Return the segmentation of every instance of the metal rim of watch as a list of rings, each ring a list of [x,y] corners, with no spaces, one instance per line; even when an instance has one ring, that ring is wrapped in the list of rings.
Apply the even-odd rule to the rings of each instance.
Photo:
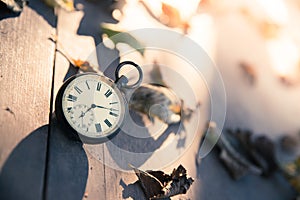
[[[60,120],[61,120],[70,128],[77,133],[77,135],[82,142],[88,144],[99,144],[104,142],[110,139],[116,135],[118,133],[124,122],[125,113],[127,112],[126,101],[123,96],[122,93],[111,79],[102,75],[95,73],[85,73],[83,74],[77,74],[66,81],[65,82],[61,88],[59,93],[61,93],[62,94],[57,97],[59,99],[56,106],[56,111],[59,115]],[[78,78],[83,76],[87,76],[90,75],[95,76],[99,79],[107,84],[115,90],[121,102],[121,114],[120,118],[117,123],[117,125],[114,129],[110,130],[110,132],[100,136],[92,137],[81,133],[76,130],[67,119],[65,116],[65,112],[63,109],[62,102],[63,96],[68,86]]]

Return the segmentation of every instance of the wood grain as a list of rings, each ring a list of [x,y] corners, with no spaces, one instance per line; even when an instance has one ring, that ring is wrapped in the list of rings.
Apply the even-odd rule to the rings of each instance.
[[[54,44],[47,39],[56,31],[48,22],[55,22],[55,18],[50,9],[46,8],[40,1],[32,0],[36,8],[25,7],[24,11],[19,16],[12,18],[5,18],[5,12],[1,11],[0,32],[0,92],[0,166],[1,173],[0,182],[6,184],[4,185],[12,190],[2,190],[2,184],[0,189],[3,196],[12,197],[23,195],[25,200],[30,197],[36,199],[41,199],[42,195],[46,154],[46,146],[48,127],[40,128],[49,122],[50,95],[52,79],[54,55]],[[25,166],[18,171],[17,176],[7,171],[7,165]],[[27,181],[33,184],[31,188],[23,187],[28,192],[22,195],[22,190],[18,190],[19,184]],[[49,12],[47,19],[38,14],[35,9],[45,13]],[[30,153],[35,147],[37,151],[35,155]],[[26,175],[29,171],[33,173],[31,177]],[[25,144],[32,147],[23,148]],[[23,149],[23,154],[17,149]],[[37,134],[38,139],[32,136]],[[33,191],[35,194],[28,194]],[[6,169],[3,173],[1,169]],[[18,160],[13,158],[20,158]]]
[[[50,122],[51,129],[49,137],[49,152],[47,192],[47,199],[78,199],[82,198],[95,199],[123,199],[122,191],[126,188],[124,196],[130,196],[138,191],[138,196],[142,197],[143,194],[139,186],[136,184],[128,190],[126,184],[130,185],[130,183],[135,182],[136,178],[134,174],[124,173],[108,167],[103,164],[104,159],[101,161],[93,155],[86,149],[83,155],[82,149],[75,143],[65,137],[64,130],[61,129],[54,119]],[[99,42],[99,38],[94,37],[100,37],[99,30],[87,29],[83,30],[91,36],[82,35],[78,35],[77,32],[82,32],[83,27],[92,27],[89,23],[88,19],[91,19],[92,13],[99,16],[97,22],[109,18],[106,13],[98,11],[102,8],[97,4],[94,6],[86,1],[81,3],[90,11],[84,15],[83,11],[68,13],[61,10],[58,12],[57,35],[57,46],[71,56],[72,58],[85,60],[95,49],[95,43]],[[59,51],[56,54],[55,66],[54,89],[54,97],[55,97],[64,80],[77,72],[69,63],[65,57]],[[73,156],[76,151],[81,160]],[[64,193],[63,191],[75,191],[70,194]],[[80,181],[72,176],[81,176]],[[75,167],[72,171],[70,168],[70,163]],[[102,145],[99,150],[100,152],[104,151]],[[69,148],[78,149],[70,152]],[[75,182],[78,184],[68,184],[68,182]],[[85,165],[86,158],[88,161],[88,166]],[[69,168],[72,173],[67,172]],[[69,156],[74,159],[68,159]],[[83,194],[83,188],[85,191]]]
[[[0,9],[0,110],[0,190],[2,199],[43,199],[43,188],[46,199],[146,199],[134,174],[117,170],[103,164],[112,160],[110,151],[104,144],[99,150],[102,159],[93,155],[78,142],[71,140],[65,131],[56,120],[54,114],[49,123],[49,114],[51,106],[51,93],[53,90],[54,100],[57,92],[64,80],[77,72],[59,52],[55,52],[55,44],[47,38],[56,34],[59,42],[73,58],[85,60],[95,48],[95,44],[101,42],[99,26],[100,22],[112,22],[107,3],[94,3],[82,0],[77,1],[84,5],[84,9],[70,13],[58,11],[58,24],[52,10],[46,7],[41,1],[31,0],[29,5],[19,16],[7,19]],[[258,177],[248,176],[240,182],[235,182],[229,178],[227,173],[218,160],[218,156],[215,151],[202,161],[200,166],[195,165],[195,156],[197,152],[200,136],[199,134],[182,156],[163,169],[167,174],[180,164],[186,167],[189,175],[196,179],[191,188],[186,195],[180,195],[171,199],[220,199],[220,195],[226,199],[239,199],[246,197],[253,199],[291,199],[294,195],[288,184],[277,175],[268,179]],[[125,147],[134,144],[119,137],[119,143]],[[46,160],[47,138],[49,143],[48,150],[48,156]],[[98,61],[103,63],[110,61],[108,56],[106,60]],[[258,192],[248,193],[256,187]]]
[[[76,143],[66,136],[65,129],[64,131],[54,119],[50,123],[51,128],[49,136],[49,156],[47,180],[47,199],[81,199],[87,197],[90,199],[97,199],[101,198],[105,199],[105,190],[104,169],[103,165],[83,149],[81,144]],[[77,11],[69,13],[62,10],[58,10],[57,37],[57,48],[75,59],[87,60],[86,59],[95,48],[95,43],[93,37],[89,36],[76,35],[84,15],[83,11]],[[56,52],[54,86],[54,100],[59,89],[67,78],[77,73],[77,71],[60,52]],[[88,2],[82,2],[84,5]],[[73,152],[69,150],[73,148]]]

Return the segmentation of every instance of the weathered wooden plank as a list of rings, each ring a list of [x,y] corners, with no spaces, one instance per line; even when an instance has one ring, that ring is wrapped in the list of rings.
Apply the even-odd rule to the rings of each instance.
[[[47,148],[48,124],[33,131],[18,144],[13,150],[10,154],[2,168],[0,176],[0,183],[1,199],[42,199],[43,193],[45,169],[45,157]]]
[[[113,169],[107,166],[105,166],[105,175],[106,183],[105,181],[106,193],[106,198],[109,199],[126,199],[130,198],[138,200],[142,200],[146,199],[142,190],[140,186],[137,182],[137,178],[135,174],[131,172],[131,173],[119,171],[120,170]]]
[[[54,119],[51,123],[51,131],[49,137],[49,156],[47,182],[47,199],[81,199],[85,196],[91,199],[97,199],[102,198],[105,194],[104,181],[104,169],[103,165],[87,152],[85,152],[81,145],[77,142],[72,141],[72,139],[65,137],[65,134]],[[86,15],[90,16],[91,22],[97,23],[91,19],[90,12],[99,12],[99,7],[95,6],[94,10],[85,10],[86,14],[82,11],[77,11],[69,13],[62,10],[58,11],[57,38],[57,48],[63,51],[75,59],[86,60],[95,48],[95,39],[90,36],[77,35],[78,30],[82,30],[82,26],[91,27],[81,23],[87,23]],[[73,75],[77,72],[69,63],[65,57],[60,52],[56,52],[54,86],[54,96],[55,98],[59,89],[67,78]],[[85,6],[93,8],[93,4],[85,1],[79,1]],[[92,24],[96,27],[100,26],[96,24]],[[87,30],[83,28],[86,34],[88,30]]]
[[[88,161],[86,153],[82,147],[82,143],[76,141],[69,138],[68,136],[60,126],[55,119],[51,119],[51,124],[49,137],[50,147],[48,155],[47,171],[46,194],[46,199],[73,199],[73,200],[82,198],[84,194],[85,190],[88,173]]]
[[[50,101],[52,78],[54,54],[54,44],[47,39],[56,31],[49,23],[55,23],[55,16],[51,13],[51,9],[47,8],[41,1],[33,0],[30,2],[35,5],[34,8],[30,7],[26,7],[22,13],[17,17],[11,18],[6,18],[5,13],[1,9],[0,34],[0,98],[0,171],[0,188],[1,196],[5,199],[16,199],[21,196],[24,199],[41,199],[43,190],[47,138],[48,126],[42,126],[48,123],[49,119]],[[48,13],[47,18],[42,17],[39,13]]]

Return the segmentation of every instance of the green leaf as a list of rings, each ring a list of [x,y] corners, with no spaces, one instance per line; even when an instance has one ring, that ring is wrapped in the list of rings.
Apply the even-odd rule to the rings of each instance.
[[[109,24],[103,24],[105,23],[101,24],[101,28],[104,35],[105,34],[112,40],[115,45],[119,43],[124,43],[130,46],[134,49],[138,51],[143,57],[144,53],[144,50],[145,46],[139,41],[130,34],[126,32],[119,31],[115,29]],[[119,34],[121,35],[116,35]]]

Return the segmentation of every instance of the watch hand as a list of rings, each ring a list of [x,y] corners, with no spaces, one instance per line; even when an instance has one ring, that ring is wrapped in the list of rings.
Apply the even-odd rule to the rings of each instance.
[[[83,118],[85,113],[82,111],[81,112],[81,116],[80,114],[79,118]]]
[[[119,111],[117,109],[104,107],[102,106],[93,104],[92,106],[99,108],[106,109],[112,111]]]
[[[88,108],[85,112],[81,112],[83,113],[78,117],[82,117],[83,118],[87,112],[88,112],[92,109],[95,108],[95,104],[92,104],[90,108]]]

